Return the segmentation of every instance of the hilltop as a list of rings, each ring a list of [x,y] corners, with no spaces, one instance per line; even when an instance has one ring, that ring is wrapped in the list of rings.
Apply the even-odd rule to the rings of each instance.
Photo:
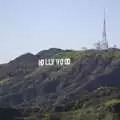
[[[120,51],[119,49],[97,50],[89,50],[81,51],[69,50],[65,50],[54,48],[50,48],[52,49],[44,50],[39,52],[35,55],[31,53],[27,53],[18,57],[6,64],[0,65],[0,106],[3,107],[20,108],[25,107],[27,110],[30,106],[33,107],[38,106],[39,110],[37,111],[52,112],[68,112],[63,114],[64,117],[64,114],[70,115],[69,111],[74,111],[78,112],[83,111],[83,106],[84,108],[86,104],[90,110],[90,106],[94,106],[93,111],[101,108],[104,112],[104,107],[103,103],[105,103],[114,98],[117,101],[119,101],[120,75]],[[38,60],[41,58],[66,58],[64,57],[71,58],[72,62],[70,66],[50,66],[38,67]],[[99,95],[102,99],[99,102]],[[87,112],[87,108],[85,108],[84,112]],[[101,107],[96,108],[97,105]],[[92,100],[94,103],[93,105]],[[104,104],[107,105],[109,104]],[[82,105],[82,110],[81,108]]]

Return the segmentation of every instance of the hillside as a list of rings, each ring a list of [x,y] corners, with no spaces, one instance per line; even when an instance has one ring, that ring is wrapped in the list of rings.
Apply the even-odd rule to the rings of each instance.
[[[79,119],[84,120],[88,120],[89,116],[93,116],[92,120],[97,120],[99,116],[98,114],[104,114],[104,118],[99,118],[99,120],[108,120],[109,115],[114,114],[113,110],[108,109],[109,104],[111,104],[110,99],[114,103],[116,103],[111,105],[113,106],[117,104],[119,107],[120,89],[119,91],[120,85],[120,50],[118,49],[98,50],[87,50],[83,51],[67,50],[63,50],[55,48],[50,49],[41,51],[35,55],[28,53],[20,56],[6,64],[0,65],[0,105],[2,109],[4,107],[9,108],[22,109],[24,108],[25,112],[30,113],[26,116],[30,119],[29,117],[35,112],[27,112],[29,108],[30,111],[34,110],[36,111],[35,115],[42,115],[39,113],[43,113],[41,119],[48,119],[54,120],[50,115],[57,116],[64,116],[54,119],[57,120],[63,120],[67,119],[72,120],[77,120]],[[39,67],[38,62],[39,58],[67,58],[71,58],[72,62],[70,66],[47,66]],[[68,118],[74,116],[74,114],[79,118]],[[119,116],[118,112],[116,116]]]

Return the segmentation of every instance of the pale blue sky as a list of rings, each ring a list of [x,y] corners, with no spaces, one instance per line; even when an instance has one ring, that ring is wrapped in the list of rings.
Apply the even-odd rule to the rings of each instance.
[[[53,47],[61,48],[66,49],[70,48],[71,49],[79,49],[83,46],[88,46],[86,47],[91,48],[96,41],[102,39],[102,29],[104,8],[106,8],[107,26],[107,32],[108,38],[110,45],[117,44],[120,48],[120,0],[0,0],[0,63],[4,63],[24,53],[29,52],[36,53],[43,49],[47,49]]]

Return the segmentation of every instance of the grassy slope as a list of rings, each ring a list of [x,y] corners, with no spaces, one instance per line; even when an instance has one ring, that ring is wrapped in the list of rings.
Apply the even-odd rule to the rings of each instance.
[[[96,91],[90,94],[86,95],[85,94],[85,99],[82,95],[81,97],[84,101],[83,100],[82,105],[80,108],[79,105],[80,103],[74,104],[72,108],[68,111],[60,112],[46,112],[41,114],[40,112],[34,115],[28,119],[26,120],[120,120],[120,100],[119,95],[120,89],[114,88],[107,88],[107,87],[105,88],[97,89]],[[115,93],[117,92],[116,96],[114,96],[114,92]],[[106,94],[111,93],[108,95]],[[117,105],[117,110],[116,108]]]
[[[108,106],[100,105],[99,107],[97,106],[90,106],[86,108],[83,107],[83,108],[76,110],[72,110],[67,112],[53,113],[45,114],[44,120],[120,120],[120,113],[116,112],[111,112],[108,108]],[[107,101],[110,102],[112,101]],[[112,105],[114,106],[113,103]]]

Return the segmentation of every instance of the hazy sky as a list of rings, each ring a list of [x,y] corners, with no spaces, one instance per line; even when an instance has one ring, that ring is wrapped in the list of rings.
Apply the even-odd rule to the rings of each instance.
[[[107,30],[107,35],[110,45],[117,44],[120,48],[120,0],[0,0],[0,63],[6,62],[24,53],[29,52],[36,53],[43,49],[47,49],[53,47],[61,48],[66,49],[68,48],[73,49],[79,49],[83,46],[88,46],[86,47],[91,48],[96,41],[102,39],[103,22],[103,18],[104,8],[106,8]]]

